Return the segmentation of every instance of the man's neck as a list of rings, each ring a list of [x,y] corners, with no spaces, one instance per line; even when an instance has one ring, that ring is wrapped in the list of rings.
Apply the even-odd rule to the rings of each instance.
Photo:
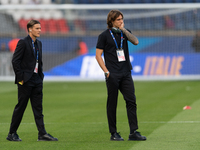
[[[31,34],[28,35],[31,37],[34,42],[36,41],[36,37]]]

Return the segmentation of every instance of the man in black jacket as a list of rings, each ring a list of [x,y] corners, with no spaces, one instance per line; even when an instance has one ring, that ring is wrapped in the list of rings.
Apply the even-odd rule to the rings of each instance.
[[[42,66],[42,45],[41,41],[40,41],[35,38],[40,37],[41,27],[40,22],[36,20],[32,20],[27,23],[28,36],[23,39],[19,40],[12,59],[12,63],[15,74],[15,83],[18,87],[18,103],[15,107],[13,114],[9,133],[6,139],[10,141],[21,141],[17,133],[17,130],[21,122],[23,115],[28,103],[29,98],[30,100],[34,116],[38,131],[39,131],[38,136],[38,141],[58,141],[58,139],[54,137],[47,133],[44,126],[43,115],[42,111],[43,109],[42,105],[43,93],[42,91],[43,87],[43,80],[44,76]]]

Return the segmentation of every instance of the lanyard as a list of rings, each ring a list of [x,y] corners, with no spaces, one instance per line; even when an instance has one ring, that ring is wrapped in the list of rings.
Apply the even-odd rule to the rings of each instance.
[[[112,37],[116,45],[117,49],[119,49],[118,46],[118,45],[114,36],[111,30],[109,30]],[[120,49],[122,49],[123,45],[123,34],[121,30],[121,40]]]
[[[32,44],[34,53],[35,55],[35,47],[33,39],[32,38]],[[36,60],[38,63],[38,48],[37,50]]]

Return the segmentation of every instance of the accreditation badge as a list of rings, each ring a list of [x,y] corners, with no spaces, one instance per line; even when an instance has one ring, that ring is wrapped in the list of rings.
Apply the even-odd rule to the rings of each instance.
[[[118,60],[119,62],[126,61],[124,53],[124,50],[122,49],[118,49],[117,51],[116,49]]]
[[[34,71],[36,73],[38,73],[38,62],[36,62],[36,65]]]

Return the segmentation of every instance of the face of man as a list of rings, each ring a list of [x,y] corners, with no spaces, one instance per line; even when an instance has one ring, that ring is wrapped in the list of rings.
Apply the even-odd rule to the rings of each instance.
[[[120,16],[116,18],[116,20],[112,22],[113,26],[113,27],[118,28],[123,24],[123,18],[121,14]]]
[[[40,24],[36,24],[31,28],[29,30],[30,35],[33,39],[34,38],[40,37],[41,27],[41,25]]]

